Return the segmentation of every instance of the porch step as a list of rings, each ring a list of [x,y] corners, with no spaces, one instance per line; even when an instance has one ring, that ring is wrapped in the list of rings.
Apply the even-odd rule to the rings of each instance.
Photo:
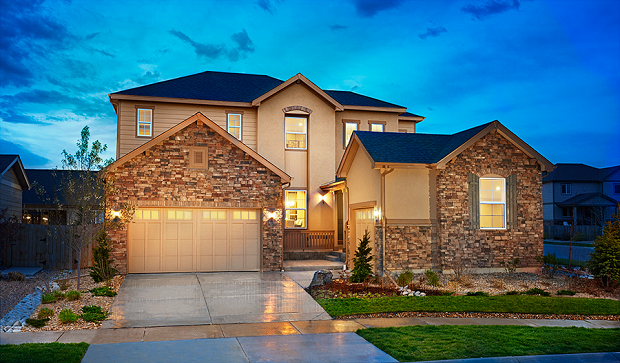
[[[329,261],[340,262],[345,262],[346,260],[346,254],[342,252],[334,251],[330,251],[325,257],[325,259]]]
[[[345,263],[332,261],[322,260],[285,260],[283,264],[284,266],[284,271],[307,271],[330,270],[342,270]]]

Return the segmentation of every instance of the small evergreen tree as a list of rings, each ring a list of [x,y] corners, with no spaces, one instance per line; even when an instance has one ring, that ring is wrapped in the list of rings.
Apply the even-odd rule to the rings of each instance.
[[[360,239],[360,243],[355,253],[355,258],[353,259],[354,267],[350,280],[352,282],[363,282],[372,272],[372,264],[370,263],[373,258],[371,254],[372,250],[370,246],[370,239],[369,235],[368,230],[366,230],[363,237]]]
[[[95,282],[110,281],[119,271],[112,266],[113,260],[109,257],[112,250],[112,247],[109,242],[106,232],[101,232],[97,239],[97,244],[95,248],[93,248],[93,266],[89,268],[91,270],[90,275]]]
[[[604,286],[609,286],[612,281],[620,282],[620,215],[613,215],[613,221],[607,222],[604,228],[602,236],[597,236],[594,242],[594,251],[590,253],[590,259],[587,263],[588,270],[597,278],[600,278]]]

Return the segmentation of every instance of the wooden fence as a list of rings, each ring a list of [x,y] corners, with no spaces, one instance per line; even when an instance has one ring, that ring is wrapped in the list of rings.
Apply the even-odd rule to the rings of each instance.
[[[556,225],[544,225],[544,239],[552,239],[566,241],[570,241],[571,231],[572,226]],[[573,232],[573,240],[590,241],[594,241],[595,237],[601,235],[602,230],[600,226],[580,225],[575,225]]]
[[[78,254],[69,246],[76,234],[72,230],[73,226],[44,225],[22,224],[23,228],[22,233],[22,238],[13,245],[7,246],[5,252],[2,257],[2,264],[12,267],[41,267],[53,269],[72,269],[77,267]],[[88,267],[92,266],[92,243],[82,248],[82,267]]]
[[[284,231],[284,251],[299,250],[312,250],[327,249],[331,250],[334,248],[335,236],[335,232],[333,231]]]

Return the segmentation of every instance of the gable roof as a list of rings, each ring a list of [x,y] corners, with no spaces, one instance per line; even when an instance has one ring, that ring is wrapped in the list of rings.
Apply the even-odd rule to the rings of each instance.
[[[373,132],[365,131],[355,131],[351,141],[348,146],[338,169],[338,176],[349,168],[352,160],[344,160],[353,158],[358,148],[363,148],[374,163],[374,168],[379,168],[378,164],[388,165],[392,167],[396,165],[412,165],[416,164],[433,165],[441,169],[451,160],[481,138],[492,131],[496,130],[529,156],[537,159],[541,165],[543,170],[551,170],[554,166],[546,159],[502,125],[499,121],[493,121],[451,135],[437,134]]]
[[[14,172],[21,186],[22,190],[30,190],[30,182],[24,168],[19,155],[11,154],[0,154],[0,178],[4,176],[10,169],[14,169]]]
[[[252,106],[259,106],[261,102],[267,99],[272,96],[296,82],[300,82],[304,84],[313,91],[324,99],[328,103],[332,105],[336,110],[341,111],[344,109],[342,105],[324,91],[322,90],[300,73],[299,73],[272,89],[258,97],[252,101]]]
[[[113,170],[130,160],[137,155],[151,148],[167,138],[173,135],[195,122],[202,122],[224,138],[236,146],[270,170],[282,178],[285,183],[293,180],[290,176],[270,162],[255,151],[234,137],[225,130],[205,116],[199,112],[197,113],[140,146],[117,160],[105,169]]]
[[[559,206],[610,206],[612,207],[617,205],[618,201],[608,196],[601,193],[583,193],[572,197],[564,201],[555,203]]]
[[[555,169],[547,174],[543,179],[544,184],[545,183],[556,181],[572,181],[595,182],[601,182],[612,174],[620,169],[620,165],[601,169],[579,163],[557,163]]]

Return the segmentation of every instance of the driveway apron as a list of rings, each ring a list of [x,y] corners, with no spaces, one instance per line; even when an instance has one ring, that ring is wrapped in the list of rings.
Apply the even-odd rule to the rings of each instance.
[[[110,310],[111,317],[103,323],[103,328],[116,328],[216,324],[245,323],[308,320],[330,320],[330,316],[296,283],[282,273],[276,272],[261,273],[245,272],[224,272],[220,273],[137,274],[126,277]]]

